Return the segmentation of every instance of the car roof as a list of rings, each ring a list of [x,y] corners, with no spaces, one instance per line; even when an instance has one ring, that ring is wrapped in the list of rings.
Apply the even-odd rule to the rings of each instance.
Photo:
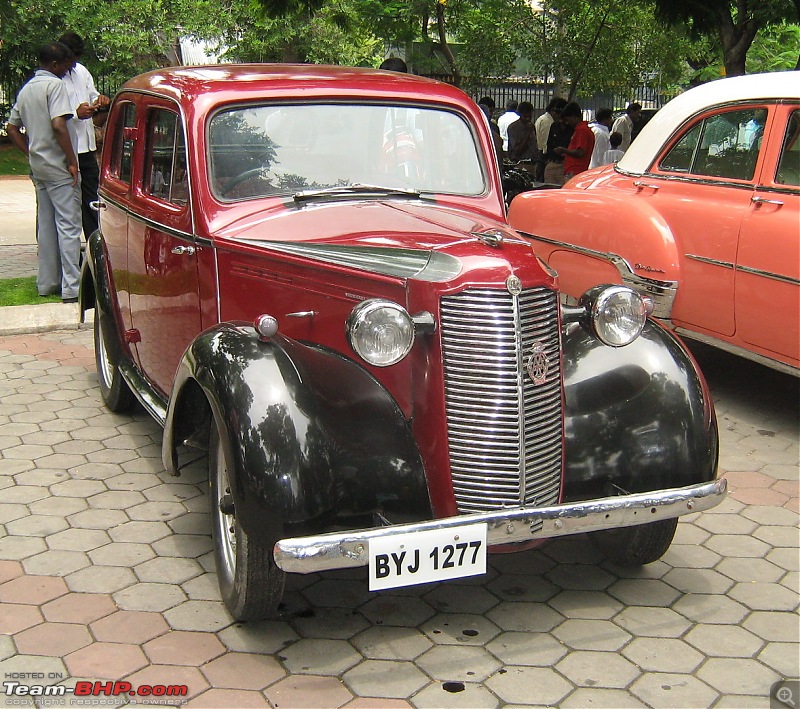
[[[786,71],[742,76],[716,80],[691,89],[674,98],[658,111],[645,126],[617,165],[623,171],[634,173],[643,173],[650,167],[657,152],[678,127],[698,113],[713,106],[751,100],[791,99],[800,101],[800,71]]]
[[[356,96],[381,98],[402,97],[408,100],[436,97],[442,101],[463,103],[468,97],[459,89],[437,81],[409,74],[366,68],[305,64],[223,64],[159,69],[136,76],[124,84],[120,91],[141,91],[171,98],[186,106],[200,98],[205,105],[262,98],[290,98],[294,95],[310,99],[317,97]]]

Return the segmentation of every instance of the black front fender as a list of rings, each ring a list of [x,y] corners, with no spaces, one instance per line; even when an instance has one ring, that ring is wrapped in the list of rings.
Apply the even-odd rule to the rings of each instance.
[[[566,404],[565,439],[566,466],[565,477],[565,499],[571,500],[621,492],[642,492],[706,482],[716,478],[718,459],[718,435],[713,403],[702,375],[693,359],[679,339],[651,321],[637,340],[626,347],[612,348],[604,345],[578,326],[570,326],[564,338],[564,381]]]
[[[364,369],[338,355],[277,336],[262,342],[251,327],[226,323],[207,330],[190,345],[179,368],[165,423],[164,460],[167,470],[177,471],[176,445],[187,433],[181,419],[191,416],[198,399],[187,393],[201,387],[221,436],[239,521],[248,533],[274,534],[280,525],[307,523],[320,526],[324,517],[329,521],[333,514],[358,515],[397,509],[413,520],[431,515],[423,467],[408,424],[391,396]]]

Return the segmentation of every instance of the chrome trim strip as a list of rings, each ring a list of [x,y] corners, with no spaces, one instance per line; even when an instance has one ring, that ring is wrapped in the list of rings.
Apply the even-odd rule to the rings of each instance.
[[[786,283],[791,285],[800,286],[800,279],[775,273],[740,265],[736,265],[736,270],[750,274],[764,277],[773,280]]]
[[[518,480],[519,490],[518,505],[524,505],[527,491],[526,481],[528,469],[526,451],[526,442],[524,419],[526,411],[524,378],[525,374],[523,344],[522,332],[523,328],[520,311],[520,300],[519,293],[510,295],[514,332],[519,334],[516,338],[516,360],[518,364],[516,368],[517,392],[517,411],[524,414],[517,419],[517,438],[519,442],[519,448],[513,452],[518,452],[519,458],[519,476]]]
[[[127,383],[132,392],[143,407],[159,424],[162,428],[165,426],[167,414],[167,404],[157,396],[152,388],[145,380],[135,366],[128,362],[120,362],[118,366],[120,373]]]
[[[196,241],[196,235],[172,228],[154,220],[144,217],[138,214],[106,194],[101,198],[106,202],[113,205],[128,216],[136,220],[173,236],[189,240]]]
[[[691,339],[757,363],[780,372],[800,378],[800,368],[795,367],[759,354],[750,351],[721,340],[680,327],[676,327],[675,332],[684,338]]]
[[[733,269],[735,265],[731,262],[722,261],[701,256],[693,254],[685,254],[686,258],[700,262],[724,268]]]
[[[271,242],[259,240],[252,240],[264,248],[319,261],[345,266],[356,269],[395,277],[433,282],[445,282],[453,279],[459,275],[462,269],[461,261],[452,256],[436,251],[416,249],[402,249],[366,246],[360,247],[305,243]]]
[[[493,512],[461,515],[432,521],[279,540],[272,551],[278,568],[291,573],[311,573],[328,570],[366,566],[369,562],[369,542],[373,539],[385,539],[408,533],[455,528],[474,523],[487,523],[487,540],[490,546],[507,544],[641,524],[707,510],[722,502],[726,495],[727,483],[725,478],[686,487],[542,507],[505,509]]]
[[[566,249],[585,255],[609,261],[618,271],[622,280],[623,284],[633,288],[639,292],[650,296],[654,302],[653,317],[661,319],[670,319],[678,285],[677,281],[666,281],[645,277],[635,272],[633,268],[626,259],[616,253],[599,251],[557,240],[530,234],[526,232],[520,232],[530,239]]]

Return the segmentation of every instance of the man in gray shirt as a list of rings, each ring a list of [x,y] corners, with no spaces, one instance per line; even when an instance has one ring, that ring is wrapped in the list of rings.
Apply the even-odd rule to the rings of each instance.
[[[42,296],[60,293],[63,302],[77,302],[80,267],[80,236],[82,231],[80,205],[79,170],[76,154],[76,133],[68,127],[74,112],[66,87],[61,79],[72,66],[74,59],[70,50],[60,43],[50,43],[39,50],[40,66],[33,78],[22,87],[10,115],[7,130],[12,143],[28,156],[37,198],[38,292]]]

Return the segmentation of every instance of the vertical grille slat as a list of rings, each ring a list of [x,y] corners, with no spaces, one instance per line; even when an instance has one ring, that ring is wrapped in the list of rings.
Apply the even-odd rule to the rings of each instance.
[[[456,500],[460,513],[485,511],[528,504],[548,505],[558,501],[562,463],[562,424],[561,376],[557,294],[545,288],[533,288],[513,297],[507,290],[469,289],[441,300],[441,322],[450,462]],[[545,382],[536,386],[525,369],[535,344],[543,350],[549,360],[549,372]]]

